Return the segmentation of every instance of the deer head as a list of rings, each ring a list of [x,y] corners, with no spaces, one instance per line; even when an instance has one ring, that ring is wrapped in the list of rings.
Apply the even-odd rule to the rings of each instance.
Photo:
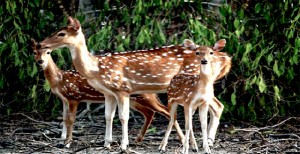
[[[46,68],[50,59],[52,59],[51,56],[51,50],[49,49],[40,49],[41,47],[41,45],[34,40],[36,39],[31,38],[31,46],[33,50],[34,56],[35,61],[44,69]]]
[[[223,50],[226,44],[226,40],[225,39],[221,39],[215,43],[213,47],[201,46],[199,46],[195,44],[190,40],[186,39],[185,41],[184,39],[184,46],[192,50],[196,51],[197,58],[201,67],[202,67],[202,71],[206,70],[208,70],[204,68],[210,68],[205,66],[208,64],[210,65],[208,60],[211,60],[212,68],[215,80],[216,79],[217,80],[225,76],[229,71],[231,67],[231,57],[226,53],[225,52],[221,52],[221,50]]]
[[[68,19],[67,26],[61,28],[56,32],[51,35],[41,42],[42,49],[43,48],[47,48],[54,49],[62,47],[69,47],[69,44],[73,44],[75,43],[79,45],[81,45],[83,42],[85,45],[85,39],[78,39],[78,37],[84,37],[83,33],[80,31],[82,31],[80,22],[76,19],[71,17],[68,17]],[[81,41],[84,40],[84,42]],[[82,42],[79,42],[80,41]]]

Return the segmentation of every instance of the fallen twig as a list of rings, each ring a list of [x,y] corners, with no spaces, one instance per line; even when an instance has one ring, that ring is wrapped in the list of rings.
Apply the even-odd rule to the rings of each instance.
[[[53,124],[47,122],[41,121],[36,120],[22,113],[16,113],[23,116],[32,121],[37,123],[41,123],[49,126],[53,126]]]
[[[282,138],[286,137],[286,138],[290,137],[294,137],[298,139],[300,139],[300,137],[298,135],[294,134],[269,134],[269,137],[278,138]]]
[[[253,148],[248,151],[248,153],[253,153],[255,149],[255,153],[257,149],[260,149],[266,147],[272,146],[276,146],[278,144],[267,144]]]
[[[279,126],[292,119],[298,119],[295,117],[290,117],[286,119],[279,123],[272,126],[268,126],[259,128],[250,128],[238,129],[234,129],[234,131],[243,131],[254,132],[258,132],[259,131],[268,129],[273,128]]]

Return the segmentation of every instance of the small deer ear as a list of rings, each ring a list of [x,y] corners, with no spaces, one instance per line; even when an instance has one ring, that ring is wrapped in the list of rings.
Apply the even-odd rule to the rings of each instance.
[[[37,45],[37,43],[35,39],[33,38],[30,39],[30,44],[33,49],[35,49]]]
[[[72,17],[70,16],[68,16],[67,24],[70,25],[70,26],[74,24],[74,21]]]
[[[194,42],[188,39],[185,39],[184,42],[184,46],[193,50],[194,49],[196,49],[196,46]]]
[[[222,40],[217,41],[214,46],[213,49],[215,51],[220,51],[224,49],[222,48],[224,48],[226,44],[226,40],[224,39],[220,39]]]
[[[80,29],[81,25],[79,21],[75,18],[73,18],[69,16],[68,19],[68,23],[67,21],[69,27],[70,26],[73,30],[78,31]]]

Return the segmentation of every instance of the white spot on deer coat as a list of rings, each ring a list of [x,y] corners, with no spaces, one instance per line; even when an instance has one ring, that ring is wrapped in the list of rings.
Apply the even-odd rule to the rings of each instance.
[[[193,52],[190,50],[184,50],[183,52],[188,54]]]

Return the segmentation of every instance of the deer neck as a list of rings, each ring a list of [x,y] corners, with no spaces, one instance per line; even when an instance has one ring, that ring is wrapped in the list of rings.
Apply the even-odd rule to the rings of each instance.
[[[77,38],[79,41],[70,46],[69,47],[71,53],[73,64],[77,71],[81,74],[86,77],[89,77],[91,73],[100,71],[99,70],[98,65],[98,59],[91,54],[88,50],[87,46],[86,45],[85,38],[82,32],[78,34]]]
[[[48,81],[50,83],[51,87],[59,82],[62,78],[62,76],[61,71],[54,62],[52,58],[49,58],[48,62],[46,66],[43,66],[44,71],[44,75],[45,77]]]
[[[207,87],[204,89],[208,88],[212,88],[213,90],[213,84],[215,79],[213,75],[214,71],[213,72],[211,65],[209,64],[207,64],[204,66],[201,65],[201,67],[199,77],[200,82],[197,83],[200,83],[200,87],[204,87],[202,88]]]

